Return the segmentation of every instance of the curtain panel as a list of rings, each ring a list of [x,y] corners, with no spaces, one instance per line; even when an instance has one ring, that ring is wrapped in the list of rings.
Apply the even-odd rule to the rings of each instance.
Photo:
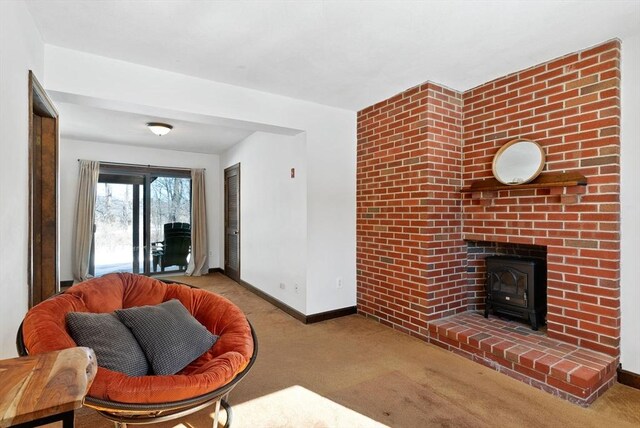
[[[91,250],[95,217],[95,208],[100,165],[99,161],[79,160],[79,176],[76,202],[75,225],[73,236],[74,242],[72,259],[73,263],[72,270],[74,283],[80,282],[89,278],[89,274]]]
[[[208,273],[208,243],[206,213],[205,180],[205,169],[194,169],[191,171],[192,183],[192,206],[191,251],[191,255],[187,269],[186,275],[193,276],[198,276]]]

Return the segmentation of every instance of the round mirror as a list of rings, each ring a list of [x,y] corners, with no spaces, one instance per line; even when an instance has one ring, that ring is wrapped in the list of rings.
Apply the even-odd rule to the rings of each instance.
[[[500,183],[508,185],[514,185],[528,183],[537,177],[543,168],[545,160],[545,155],[543,150],[536,142],[527,140],[516,139],[507,143],[498,150],[493,160],[493,172],[494,176]]]

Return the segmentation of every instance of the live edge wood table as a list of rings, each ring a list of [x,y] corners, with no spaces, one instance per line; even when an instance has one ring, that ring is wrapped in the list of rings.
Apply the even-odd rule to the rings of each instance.
[[[0,428],[11,427],[34,427],[62,420],[63,428],[74,427],[74,411],[80,408],[97,371],[96,358],[93,350],[83,347],[77,347],[38,355],[9,359],[0,361]]]

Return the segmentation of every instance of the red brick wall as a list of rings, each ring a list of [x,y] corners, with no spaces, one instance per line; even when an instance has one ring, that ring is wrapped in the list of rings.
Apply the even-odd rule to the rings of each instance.
[[[524,138],[536,141],[544,148],[547,156],[544,172],[577,170],[588,178],[586,192],[576,201],[570,197],[561,202],[558,189],[500,191],[490,204],[467,193],[463,199],[463,237],[468,240],[504,242],[547,246],[548,276],[548,334],[552,337],[614,355],[618,355],[620,318],[619,301],[619,219],[620,49],[619,42],[613,41],[550,61],[487,83],[464,93],[464,126],[463,172],[464,185],[468,186],[473,180],[490,177],[492,158],[500,146],[514,138]]]
[[[467,284],[466,240],[547,246],[548,270],[548,335],[615,356],[619,351],[619,79],[620,45],[614,41],[515,73],[460,94],[429,82],[358,112],[357,195],[357,263],[359,311],[397,329],[425,339],[427,321],[478,307],[477,291]],[[499,191],[489,199],[458,192],[475,180],[490,177],[492,157],[501,145],[514,138],[527,138],[539,142],[548,156],[544,172],[578,170],[588,178],[586,191],[577,202],[578,188],[568,189],[568,198],[548,189]]]
[[[461,238],[460,188],[461,182],[461,94],[431,83],[425,83],[359,112],[358,117],[357,196],[357,254],[358,304],[360,312],[374,317],[383,323],[425,339],[428,333],[426,321],[466,310],[466,294],[462,261],[466,258],[464,243]]]

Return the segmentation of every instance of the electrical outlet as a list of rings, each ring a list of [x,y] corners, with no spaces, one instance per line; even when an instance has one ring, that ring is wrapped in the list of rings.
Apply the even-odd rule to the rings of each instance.
[[[342,289],[342,279],[341,277],[337,277],[336,280],[336,288],[340,289],[341,287]]]
[[[280,289],[284,290],[286,288],[285,283],[280,283],[279,286]]]
[[[295,293],[299,293],[299,288],[300,288],[298,284],[297,283],[294,285],[294,289]]]
[[[213,251],[209,251],[209,256],[213,256]]]

